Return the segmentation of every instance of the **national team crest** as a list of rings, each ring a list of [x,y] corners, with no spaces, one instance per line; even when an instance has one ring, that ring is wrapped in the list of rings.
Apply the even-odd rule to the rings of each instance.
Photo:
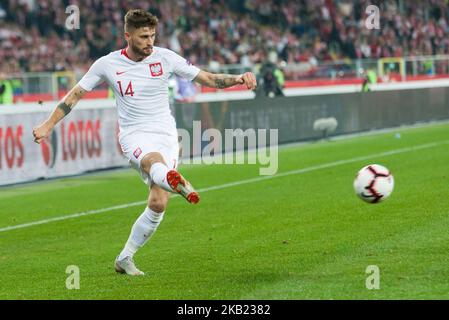
[[[133,153],[133,155],[134,155],[137,160],[138,158],[142,153],[142,152],[141,148],[137,148]]]
[[[163,72],[162,66],[160,62],[157,63],[149,64],[150,71],[152,76],[154,77],[156,76],[160,76],[164,73]]]

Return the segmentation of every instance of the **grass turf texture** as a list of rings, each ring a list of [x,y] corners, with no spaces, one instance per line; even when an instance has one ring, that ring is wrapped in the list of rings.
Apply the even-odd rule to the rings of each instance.
[[[439,144],[428,148],[356,161],[300,174],[296,174],[205,192],[199,205],[190,205],[179,196],[171,200],[164,220],[151,240],[134,257],[137,265],[147,276],[135,278],[116,274],[112,263],[128,237],[131,226],[143,210],[144,205],[19,229],[0,232],[0,299],[449,299],[449,271],[448,264],[449,238],[449,205],[447,188],[449,144]],[[19,186],[0,188],[0,228],[122,204],[146,200],[147,190],[133,170],[126,170]],[[394,150],[449,140],[449,124],[440,124],[342,140],[286,147],[279,150],[279,173]],[[355,196],[352,185],[356,172],[368,163],[379,163],[389,168],[395,176],[395,189],[390,199],[378,205],[365,204]],[[180,170],[198,189],[258,177],[257,165],[214,165],[210,166],[184,166]],[[78,265],[81,275],[80,290],[66,290],[66,269],[68,265]],[[377,265],[380,269],[380,290],[367,290],[365,286],[367,265]],[[401,132],[401,139],[395,138],[395,132]]]

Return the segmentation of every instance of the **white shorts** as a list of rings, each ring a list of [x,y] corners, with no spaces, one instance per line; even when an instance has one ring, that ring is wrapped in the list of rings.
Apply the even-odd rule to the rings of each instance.
[[[119,138],[120,144],[123,152],[133,168],[138,171],[144,183],[150,186],[153,184],[149,175],[141,169],[140,164],[145,155],[152,152],[157,152],[161,154],[167,165],[170,168],[176,169],[178,165],[179,153],[179,144],[177,136],[141,131],[137,131]]]

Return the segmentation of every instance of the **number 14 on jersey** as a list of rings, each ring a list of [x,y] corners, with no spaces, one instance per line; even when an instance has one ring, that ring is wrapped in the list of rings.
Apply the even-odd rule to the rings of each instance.
[[[130,81],[126,88],[125,93],[123,93],[122,81],[117,81],[119,88],[120,93],[123,98],[125,96],[123,95],[128,95],[133,96],[134,94],[133,88],[132,86],[132,82]]]

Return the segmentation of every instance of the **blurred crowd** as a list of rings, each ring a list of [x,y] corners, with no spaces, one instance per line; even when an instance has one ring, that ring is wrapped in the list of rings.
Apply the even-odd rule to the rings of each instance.
[[[246,66],[265,62],[270,53],[276,52],[279,61],[289,64],[303,62],[315,64],[321,61],[334,61],[348,59],[445,54],[449,54],[449,13],[448,0],[422,0],[418,1],[400,0],[237,0],[136,0],[0,0],[0,71],[6,73],[74,70],[83,73],[95,59],[125,46],[123,35],[123,17],[127,10],[133,8],[142,8],[158,16],[160,21],[156,45],[169,48],[181,54],[197,65],[210,66],[225,64],[240,64]],[[366,7],[372,3],[380,8],[380,30],[371,30],[365,27]],[[77,5],[80,10],[80,29],[66,30],[66,20],[70,13],[65,13],[68,5]]]

